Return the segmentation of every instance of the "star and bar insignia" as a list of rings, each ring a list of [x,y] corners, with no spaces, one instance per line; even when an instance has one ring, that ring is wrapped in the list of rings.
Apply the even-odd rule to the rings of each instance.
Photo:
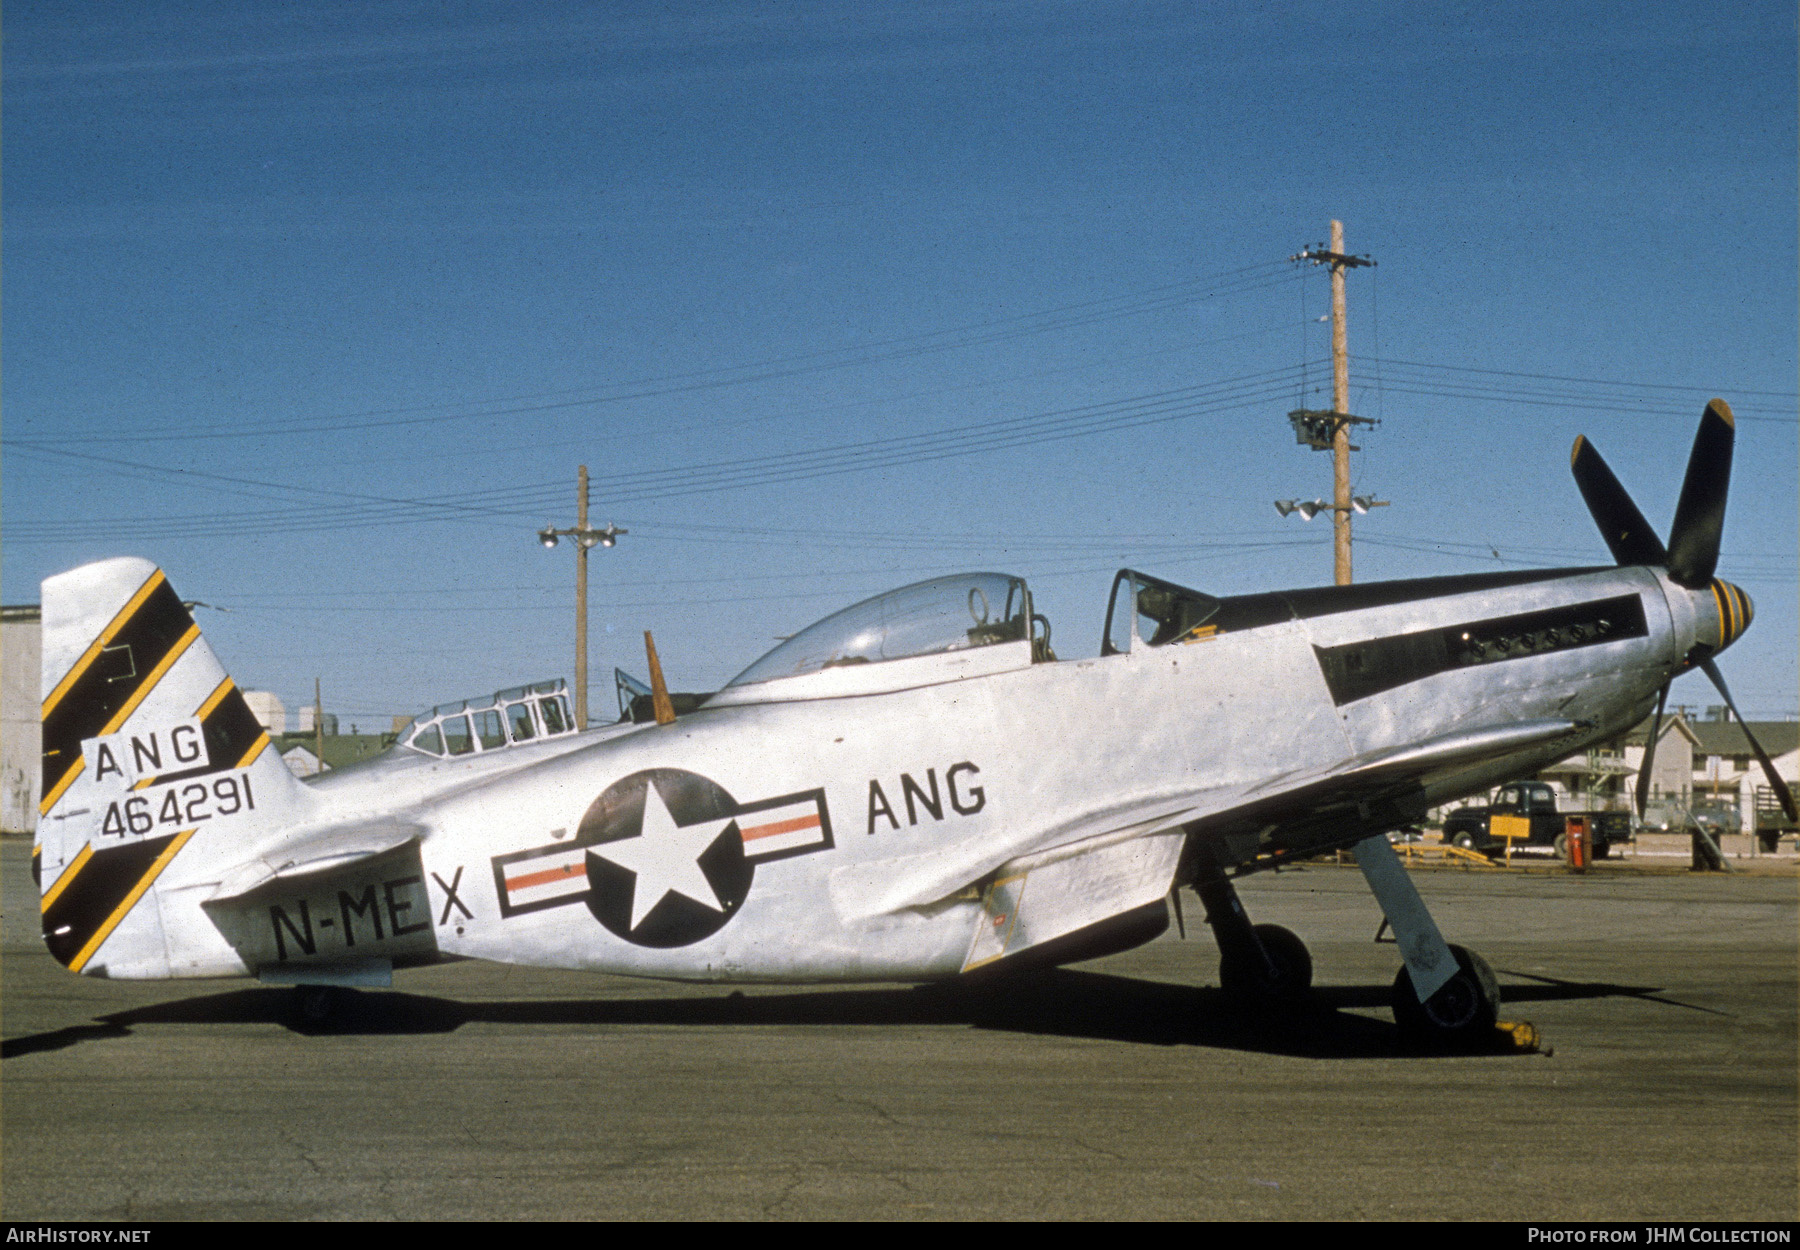
[[[834,845],[823,788],[741,804],[708,777],[676,769],[654,769],[630,775],[609,787],[591,804],[572,840],[495,857],[491,863],[503,918],[583,902],[604,927],[633,944],[657,947],[686,946],[719,931],[745,902],[758,863],[828,850]]]

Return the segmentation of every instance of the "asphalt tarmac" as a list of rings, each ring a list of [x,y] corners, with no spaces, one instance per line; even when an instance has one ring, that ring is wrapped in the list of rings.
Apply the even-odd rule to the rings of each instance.
[[[1427,871],[1415,875],[1446,934],[1482,952],[1498,971],[1508,1019],[1534,1022],[1548,1053],[1420,1056],[1404,1052],[1386,1007],[1396,948],[1372,941],[1380,915],[1354,868],[1309,867],[1243,883],[1252,918],[1295,928],[1314,952],[1319,1009],[1299,1019],[1255,1024],[1233,1014],[1217,992],[1216,951],[1190,903],[1189,933],[1016,988],[969,995],[891,987],[719,989],[465,963],[398,973],[393,991],[363,993],[335,1032],[309,1033],[292,1024],[290,992],[245,982],[135,984],[75,978],[54,965],[40,944],[23,839],[0,842],[4,958],[0,965],[0,1216],[10,1220],[316,1219],[983,1218],[1794,1220],[1797,1213],[1797,884],[1794,876],[1610,869],[1585,876]]]

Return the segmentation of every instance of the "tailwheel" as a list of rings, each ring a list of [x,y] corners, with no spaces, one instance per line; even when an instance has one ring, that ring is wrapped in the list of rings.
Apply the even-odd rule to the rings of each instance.
[[[329,1027],[342,1014],[344,994],[337,986],[317,984],[299,984],[294,987],[293,1007],[296,1020],[303,1029],[317,1029]]]
[[[1394,981],[1392,1004],[1394,1015],[1401,1032],[1414,1044],[1443,1049],[1469,1049],[1485,1046],[1493,1041],[1500,1000],[1497,978],[1483,957],[1461,946],[1452,945],[1448,948],[1458,964],[1458,972],[1425,1003],[1419,1002],[1408,971],[1403,967]]]
[[[1253,927],[1252,931],[1266,959],[1258,961],[1251,950],[1221,960],[1220,983],[1225,994],[1243,1006],[1262,1009],[1295,1007],[1307,1001],[1312,983],[1312,962],[1307,947],[1296,934],[1282,926],[1262,923]]]

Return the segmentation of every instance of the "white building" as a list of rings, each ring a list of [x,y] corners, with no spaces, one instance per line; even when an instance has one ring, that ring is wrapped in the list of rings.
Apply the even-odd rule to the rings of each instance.
[[[315,716],[315,707],[311,704],[302,704],[297,710],[297,733],[316,733]],[[334,736],[338,734],[338,715],[331,713],[325,713],[319,718],[326,736]]]
[[[242,694],[252,713],[270,736],[287,733],[287,720],[285,708],[278,696],[270,692],[255,690],[243,690]]]
[[[41,677],[41,625],[38,605],[0,607],[0,832],[27,833],[35,831],[41,771],[40,685]]]
[[[1672,798],[1684,804],[1690,801],[1691,781],[1699,746],[1694,727],[1683,713],[1665,714],[1659,730],[1648,791],[1648,796]],[[1634,794],[1646,751],[1650,723],[1646,721],[1637,726],[1625,739],[1623,755],[1629,770],[1625,779],[1628,793]]]
[[[318,759],[311,748],[303,745],[294,745],[284,752],[281,757],[291,773],[297,777],[311,777],[320,771]]]
[[[1689,783],[1696,801],[1717,800],[1735,805],[1741,814],[1755,811],[1756,791],[1769,785],[1740,722],[1722,718],[1693,722],[1697,740]],[[1748,726],[1772,761],[1778,774],[1793,787],[1800,783],[1800,721],[1756,721]]]

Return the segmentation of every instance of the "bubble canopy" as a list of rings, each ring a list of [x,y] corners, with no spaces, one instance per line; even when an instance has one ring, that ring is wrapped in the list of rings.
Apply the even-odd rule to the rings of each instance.
[[[1031,627],[1030,596],[1023,579],[999,573],[971,573],[920,582],[867,599],[820,620],[767,653],[732,680],[726,690],[835,669],[882,663],[906,658],[957,652],[1029,639]]]

